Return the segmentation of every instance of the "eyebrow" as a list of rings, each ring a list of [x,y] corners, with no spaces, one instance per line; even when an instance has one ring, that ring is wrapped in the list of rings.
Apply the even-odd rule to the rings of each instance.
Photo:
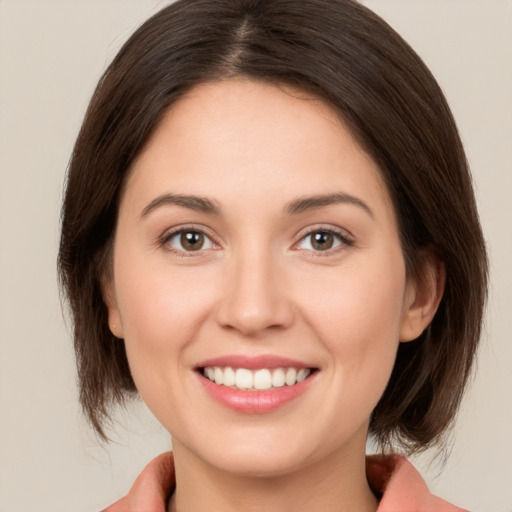
[[[305,196],[290,202],[284,207],[284,213],[288,215],[296,215],[308,211],[336,204],[352,204],[361,208],[373,219],[375,218],[371,208],[362,200],[352,195],[345,193],[334,193],[309,196]],[[157,197],[148,204],[143,210],[141,214],[142,219],[158,208],[167,205],[175,205],[208,214],[220,216],[221,212],[220,207],[212,200],[208,198],[200,196],[167,193]]]
[[[318,209],[327,206],[337,204],[351,204],[359,207],[365,211],[372,219],[375,219],[374,213],[368,205],[362,200],[352,195],[345,193],[334,193],[332,194],[306,196],[290,202],[285,206],[285,213],[291,215],[299,214],[309,210]]]
[[[220,215],[220,210],[219,206],[215,204],[215,202],[205,197],[190,195],[174,194],[168,193],[157,197],[148,204],[143,210],[141,214],[142,219],[158,208],[167,205],[175,205],[187,208],[192,210],[214,215]]]

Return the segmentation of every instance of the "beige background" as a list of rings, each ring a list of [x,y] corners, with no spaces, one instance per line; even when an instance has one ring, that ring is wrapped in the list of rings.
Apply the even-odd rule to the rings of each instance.
[[[168,436],[140,404],[120,415],[122,424],[116,427],[115,444],[100,447],[77,409],[74,366],[69,333],[62,319],[56,283],[55,263],[58,241],[58,219],[63,178],[69,155],[90,95],[99,76],[122,43],[139,23],[167,2],[152,0],[0,0],[0,512],[90,512],[100,509],[125,493],[144,464],[168,447]],[[491,255],[492,271],[491,297],[478,370],[455,429],[452,454],[443,471],[435,462],[428,467],[428,456],[416,461],[434,491],[446,498],[475,511],[496,512],[512,511],[512,270],[512,169],[512,1],[504,0],[368,0],[364,3],[376,10],[409,41],[436,74],[455,112],[473,169],[479,205]]]

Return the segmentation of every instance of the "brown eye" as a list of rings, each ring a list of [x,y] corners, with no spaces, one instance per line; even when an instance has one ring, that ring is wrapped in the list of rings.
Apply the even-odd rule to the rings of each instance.
[[[334,234],[330,232],[324,231],[318,231],[320,232],[315,232],[310,235],[311,239],[311,245],[314,250],[321,251],[328,250],[332,248],[334,244],[335,239],[334,238]]]
[[[297,247],[300,249],[318,253],[322,252],[326,252],[353,245],[352,240],[336,231],[328,229],[316,229],[318,230],[311,231],[301,239]]]
[[[199,250],[203,247],[204,243],[204,235],[201,233],[193,231],[185,231],[181,233],[180,240],[181,245],[185,250],[190,251],[195,251]]]
[[[216,245],[212,242],[211,238],[201,231],[189,229],[181,229],[183,230],[175,231],[166,237],[163,243],[171,250],[175,252],[182,253],[198,252],[202,250],[212,249]]]

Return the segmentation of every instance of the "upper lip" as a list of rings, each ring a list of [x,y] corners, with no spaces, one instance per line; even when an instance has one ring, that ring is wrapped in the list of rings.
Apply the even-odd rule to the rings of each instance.
[[[196,368],[215,367],[227,367],[253,369],[261,369],[265,368],[269,369],[276,368],[291,367],[299,369],[302,368],[315,368],[311,364],[285,357],[270,355],[249,356],[243,355],[226,355],[205,360],[196,365]]]

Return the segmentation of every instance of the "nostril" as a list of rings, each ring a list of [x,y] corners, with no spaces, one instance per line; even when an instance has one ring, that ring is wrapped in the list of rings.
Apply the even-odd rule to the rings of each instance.
[[[279,283],[283,282],[273,278],[273,270],[268,262],[269,268],[262,268],[268,264],[262,262],[260,258],[256,263],[254,256],[249,263],[245,258],[240,264],[243,268],[238,267],[238,271],[234,270],[236,274],[231,277],[221,298],[216,313],[218,323],[225,329],[234,329],[248,337],[255,337],[260,333],[269,329],[283,329],[292,325],[294,317],[294,309],[285,291]]]

